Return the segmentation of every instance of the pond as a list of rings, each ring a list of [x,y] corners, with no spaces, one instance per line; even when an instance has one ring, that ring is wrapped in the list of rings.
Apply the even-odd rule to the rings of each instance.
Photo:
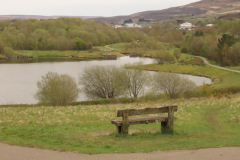
[[[154,63],[154,60],[150,58],[144,58],[134,57],[124,56],[126,57],[121,57],[116,60],[96,60],[86,61],[74,59],[59,58],[45,59],[19,60],[0,61],[0,105],[5,104],[36,104],[38,100],[34,99],[34,94],[37,89],[36,85],[37,81],[41,80],[41,76],[45,75],[48,71],[56,72],[60,74],[67,74],[73,77],[78,81],[79,76],[82,72],[85,66],[86,67],[95,65],[106,66],[112,65],[117,66],[121,66],[127,63],[130,63],[142,61],[145,65],[146,64]],[[204,83],[211,83],[211,80],[209,78],[201,77],[196,76],[184,75],[195,82],[198,86]],[[82,92],[79,96],[78,101],[88,100],[87,99]]]

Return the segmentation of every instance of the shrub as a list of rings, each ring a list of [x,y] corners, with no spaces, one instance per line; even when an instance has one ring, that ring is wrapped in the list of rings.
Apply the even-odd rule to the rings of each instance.
[[[39,100],[40,103],[49,103],[54,106],[58,105],[62,105],[63,106],[69,104],[69,103],[74,101],[77,99],[79,92],[76,82],[74,78],[66,74],[60,75],[57,73],[52,72],[48,72],[45,76],[42,76],[42,80],[37,82],[37,85],[38,89],[35,95],[35,98]]]
[[[188,48],[184,46],[183,48],[182,46],[181,53],[187,53],[188,52]]]
[[[125,69],[126,67],[127,69],[122,70],[123,73],[121,77],[120,77],[122,84],[126,89],[128,93],[130,96],[131,97],[137,98],[141,93],[144,89],[149,83],[151,76],[149,73],[143,70],[144,68],[142,67],[143,63],[139,62],[137,63],[129,64],[129,63],[124,65]]]
[[[15,55],[14,50],[10,47],[5,47],[4,50],[4,54],[8,57],[13,57]]]
[[[177,48],[176,48],[173,53],[173,55],[177,58],[175,59],[179,59],[181,56],[181,50]]]
[[[183,93],[183,97],[187,99],[189,98],[198,97],[199,95],[199,91],[195,89],[196,90],[187,90]]]
[[[158,51],[154,54],[156,55],[156,59],[159,64],[163,64],[165,62],[170,62],[175,60],[174,56],[170,53],[165,51]]]
[[[167,98],[173,99],[178,98],[181,93],[186,91],[188,90],[192,90],[196,88],[196,84],[192,81],[191,81],[184,77],[180,75],[176,74],[159,72],[157,73],[155,73],[153,77],[153,82],[152,89],[156,91],[156,93],[159,92],[163,92],[169,97]]]
[[[94,99],[97,98],[113,98],[118,96],[121,95],[124,90],[123,86],[121,85],[120,78],[122,74],[121,70],[119,68],[111,66],[94,66],[86,68],[85,68],[79,78],[79,83],[84,86],[82,87],[83,91],[89,99],[90,98]]]

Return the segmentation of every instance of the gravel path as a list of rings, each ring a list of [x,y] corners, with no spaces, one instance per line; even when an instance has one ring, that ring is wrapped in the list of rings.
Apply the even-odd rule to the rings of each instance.
[[[119,154],[98,154],[94,155],[82,154],[71,152],[63,152],[47,150],[32,148],[7,145],[9,144],[0,143],[0,159],[3,160],[124,160],[159,160],[163,159],[178,160],[240,160],[240,147],[231,147],[217,148],[213,148],[194,150],[181,150],[161,151],[157,151],[149,153],[141,153]]]
[[[105,46],[105,47],[113,51],[114,50],[116,50],[108,45]]]
[[[204,63],[213,67],[215,67],[221,69],[230,71],[238,73],[240,73],[240,71],[230,69],[218,66],[208,63],[210,62],[205,58],[200,56],[196,56],[194,57],[198,57],[202,59],[203,59]]]

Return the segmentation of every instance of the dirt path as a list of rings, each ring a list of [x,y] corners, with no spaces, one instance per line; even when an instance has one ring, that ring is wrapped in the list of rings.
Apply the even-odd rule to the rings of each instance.
[[[203,59],[204,63],[213,67],[215,67],[221,69],[230,71],[238,73],[240,73],[240,71],[230,69],[218,66],[211,64],[210,64],[206,58],[200,56],[196,56],[194,57],[198,57],[202,59]]]
[[[113,51],[114,50],[116,49],[112,48],[108,45],[105,46],[105,47]]]
[[[239,160],[240,154],[240,147],[211,148],[207,149],[191,150],[181,150],[161,151],[157,151],[149,153],[142,153],[120,154],[98,154],[94,155],[82,154],[71,152],[62,152],[47,150],[32,148],[13,146],[2,143],[0,143],[0,159],[3,160],[120,160],[124,159],[125,160],[134,160],[132,159],[141,160],[158,160],[162,159],[181,160]]]

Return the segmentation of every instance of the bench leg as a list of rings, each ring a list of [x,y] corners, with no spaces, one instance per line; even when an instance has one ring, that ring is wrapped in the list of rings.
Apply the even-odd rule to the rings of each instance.
[[[173,133],[174,117],[174,108],[173,107],[169,107],[168,118],[168,128],[170,133]]]
[[[173,107],[169,107],[168,116],[168,117],[167,121],[163,122],[161,122],[161,133],[168,133],[172,134],[173,132],[174,118],[174,109]]]
[[[161,133],[167,133],[169,129],[168,128],[168,121],[164,121],[162,122],[161,123]]]
[[[128,134],[128,126],[129,128],[128,120],[129,112],[128,111],[124,111],[123,114],[123,118],[122,116],[123,120],[123,124],[121,130],[122,128],[122,132],[120,133],[127,134]]]
[[[121,132],[122,134],[122,126],[117,126],[116,124],[116,133],[120,134]]]

